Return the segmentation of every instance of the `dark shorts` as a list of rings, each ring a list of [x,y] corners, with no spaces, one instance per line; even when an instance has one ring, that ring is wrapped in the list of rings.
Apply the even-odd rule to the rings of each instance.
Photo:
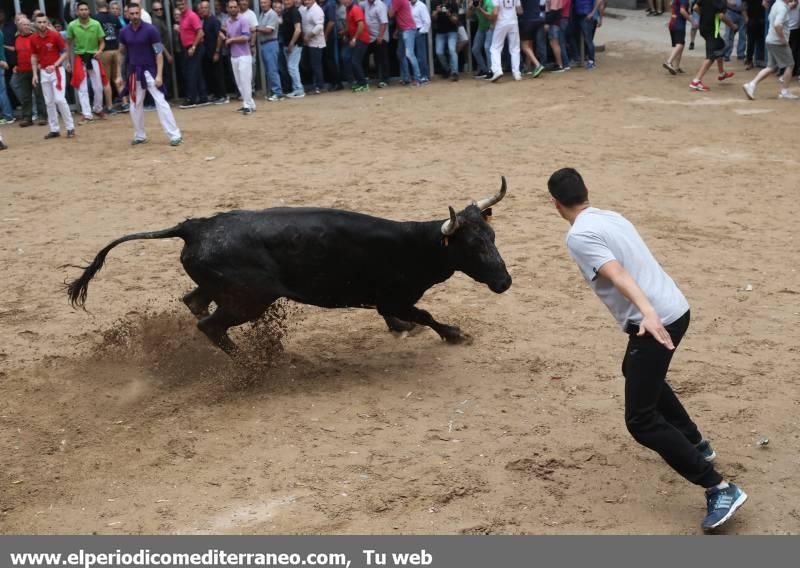
[[[553,10],[546,12],[545,21],[546,24],[552,26],[556,26],[560,25],[561,15],[561,9],[557,10]]]
[[[525,22],[520,22],[520,36],[522,41],[535,41],[536,35],[538,31],[543,25],[542,21],[534,22],[527,21]]]
[[[713,60],[711,61],[724,57],[725,47],[725,41],[720,37],[715,38],[712,36],[710,37],[705,37],[706,45],[706,59]]]
[[[686,31],[685,25],[682,29],[678,30],[670,30],[670,35],[672,44],[672,48],[678,45],[685,45]]]

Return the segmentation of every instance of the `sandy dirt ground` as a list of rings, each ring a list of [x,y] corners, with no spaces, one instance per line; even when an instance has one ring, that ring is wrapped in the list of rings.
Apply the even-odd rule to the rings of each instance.
[[[43,128],[6,128],[0,211],[0,533],[697,533],[705,508],[704,496],[631,439],[624,426],[620,365],[626,339],[580,277],[562,242],[567,227],[549,203],[545,182],[551,171],[569,164],[583,171],[595,206],[619,210],[632,220],[692,303],[693,323],[674,360],[669,380],[716,449],[720,471],[746,489],[751,499],[725,530],[729,533],[799,533],[800,283],[796,226],[798,105],[775,99],[777,83],[762,85],[758,101],[746,102],[739,85],[752,74],[734,63],[737,78],[707,94],[690,93],[687,78],[671,78],[659,66],[669,46],[664,23],[629,13],[626,19],[608,19],[597,40],[607,45],[594,72],[579,70],[520,83],[438,82],[418,91],[400,88],[260,105],[252,118],[241,117],[229,106],[176,112],[186,144],[170,149],[153,114],[146,115],[151,144],[131,149],[128,117],[80,128],[77,140],[42,141]],[[446,346],[430,329],[402,338],[391,335],[375,312],[286,306],[284,350],[256,380],[249,381],[199,333],[179,297],[193,285],[178,263],[181,241],[136,241],[118,247],[91,286],[86,312],[71,310],[60,286],[77,271],[59,266],[90,258],[113,238],[232,208],[304,205],[339,207],[402,220],[445,219],[449,203],[459,208],[496,190],[502,173],[509,179],[509,195],[495,210],[496,241],[515,282],[502,296],[460,274],[429,292],[419,304],[443,321],[458,324],[475,338],[472,346]],[[265,347],[259,327],[234,334],[255,354]],[[683,66],[692,71],[699,62],[695,51]]]

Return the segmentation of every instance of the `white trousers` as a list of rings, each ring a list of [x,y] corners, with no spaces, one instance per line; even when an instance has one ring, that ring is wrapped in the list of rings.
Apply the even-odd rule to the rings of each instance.
[[[100,64],[96,59],[92,59],[92,69],[85,69],[86,76],[79,86],[79,99],[82,115],[86,118],[92,118],[93,114],[101,112],[103,108],[103,88],[100,70]],[[90,106],[90,100],[88,90],[88,83],[90,79],[94,95],[94,104]]]
[[[146,136],[144,125],[144,103],[146,92],[149,92],[155,103],[159,120],[165,132],[170,140],[181,138],[181,133],[175,121],[172,111],[163,94],[155,85],[155,80],[149,72],[145,71],[145,77],[147,85],[147,89],[142,88],[139,80],[135,82],[136,95],[131,94],[130,114],[134,128],[134,138],[138,140],[144,140]]]
[[[58,114],[60,113],[67,130],[74,130],[74,124],[71,111],[65,97],[65,91],[68,84],[65,70],[61,67],[56,67],[53,73],[49,73],[43,69],[40,71],[40,80],[47,112],[49,127],[51,132],[59,132],[60,128]],[[58,85],[60,79],[60,89]]]
[[[253,62],[253,57],[250,55],[243,55],[245,56],[232,57],[231,60],[235,81],[238,89],[242,97],[244,107],[254,110],[256,109],[252,94]]]
[[[515,78],[520,75],[520,37],[518,24],[515,22],[511,24],[505,24],[494,29],[490,51],[491,61],[491,69],[493,73],[502,73],[501,55],[507,37],[508,39],[511,59],[512,72]]]

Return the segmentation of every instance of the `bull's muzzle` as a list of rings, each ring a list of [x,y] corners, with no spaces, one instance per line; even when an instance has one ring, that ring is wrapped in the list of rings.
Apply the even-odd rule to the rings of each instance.
[[[502,278],[493,282],[489,283],[489,289],[496,293],[500,294],[506,291],[510,288],[512,283],[511,275],[507,274]]]

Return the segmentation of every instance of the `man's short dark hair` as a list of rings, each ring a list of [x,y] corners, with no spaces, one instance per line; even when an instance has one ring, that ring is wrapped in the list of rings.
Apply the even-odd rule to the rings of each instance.
[[[588,200],[588,191],[580,174],[573,168],[562,168],[551,175],[548,181],[548,188],[550,193],[558,202],[567,207],[570,207],[584,203]]]
[[[127,4],[127,6],[129,9],[133,8],[137,8],[141,9],[141,5],[135,2],[131,2]]]
[[[82,6],[83,5],[87,6],[88,9],[89,7],[89,6],[88,2],[81,0],[78,3],[77,1],[76,9]]]

